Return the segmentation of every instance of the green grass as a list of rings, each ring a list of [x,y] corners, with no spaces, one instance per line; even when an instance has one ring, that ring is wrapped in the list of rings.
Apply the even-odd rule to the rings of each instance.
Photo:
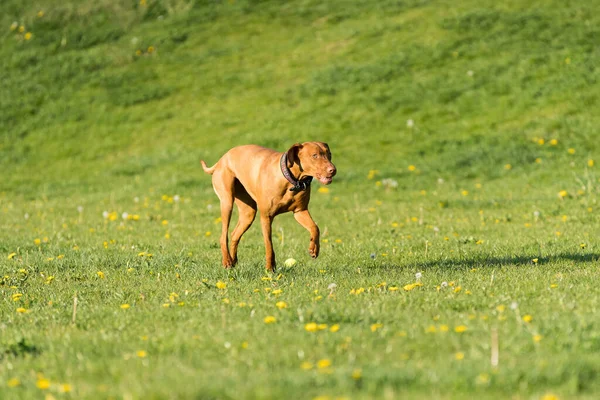
[[[391,0],[372,2],[147,0],[146,4],[108,1],[3,0],[0,13],[0,398],[152,399],[267,398],[481,398],[548,399],[595,398],[600,388],[598,250],[598,103],[600,8],[596,2]],[[240,264],[231,272],[220,268],[218,201],[198,160],[214,163],[231,146],[254,143],[283,151],[297,141],[328,141],[339,173],[326,194],[314,189],[310,210],[322,231],[321,256],[314,262],[307,254],[309,235],[287,214],[277,218],[273,227],[279,271],[271,276],[264,271],[264,249],[259,228],[251,228],[240,245]],[[498,336],[499,365],[491,365],[494,331]],[[305,330],[311,322],[327,325],[315,333]],[[408,291],[418,272],[422,285]],[[283,265],[288,257],[298,260],[293,267]],[[140,219],[122,219],[123,212]]]

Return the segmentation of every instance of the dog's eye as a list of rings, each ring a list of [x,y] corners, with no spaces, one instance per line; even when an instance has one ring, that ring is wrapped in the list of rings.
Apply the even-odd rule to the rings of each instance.
[[[315,159],[319,156],[317,154],[313,154],[312,158],[313,157]]]

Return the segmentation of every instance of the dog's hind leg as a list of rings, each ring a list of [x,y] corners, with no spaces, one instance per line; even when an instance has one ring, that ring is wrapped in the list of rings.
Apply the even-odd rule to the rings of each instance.
[[[257,208],[256,202],[254,201],[240,182],[236,180],[235,185],[235,190],[234,195],[235,199],[235,203],[238,209],[238,221],[231,236],[230,255],[234,266],[237,262],[237,250],[239,242],[244,233],[249,229],[253,222],[256,214]]]
[[[234,199],[234,191],[235,175],[229,170],[224,168],[214,171],[212,181],[214,190],[220,201],[221,214],[222,230],[220,238],[220,245],[222,253],[222,265],[226,268],[231,268],[234,264],[229,252],[228,245],[228,233]]]

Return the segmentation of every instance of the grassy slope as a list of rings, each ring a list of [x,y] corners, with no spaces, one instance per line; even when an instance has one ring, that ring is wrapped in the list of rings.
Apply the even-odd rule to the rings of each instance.
[[[498,397],[536,398],[549,391],[568,397],[591,397],[598,388],[597,284],[596,168],[587,165],[597,154],[598,98],[598,7],[595,3],[462,1],[298,2],[197,2],[148,0],[148,5],[76,2],[8,0],[0,5],[0,171],[0,251],[15,258],[0,257],[0,270],[6,277],[2,286],[0,396],[35,397],[38,371],[52,380],[51,392],[60,396],[59,382],[71,383],[75,397],[239,397],[277,397],[293,388],[308,398],[320,395],[366,398],[371,396]],[[305,254],[307,234],[286,215],[276,221],[278,260],[295,256],[301,265],[282,269],[280,281],[262,281],[263,249],[259,229],[251,228],[241,247],[241,266],[229,274],[219,268],[216,234],[217,203],[208,179],[197,166],[201,157],[212,163],[231,146],[251,142],[282,149],[299,140],[327,140],[340,172],[328,194],[315,193],[311,209],[324,234],[323,257],[312,263]],[[501,360],[498,370],[489,365],[490,329],[499,331]],[[305,322],[340,323],[340,332],[306,333],[303,328]],[[392,293],[376,285],[405,286],[422,270],[424,287]],[[106,221],[101,215],[104,210],[140,214],[140,221]],[[332,359],[331,373],[300,369],[301,362]],[[77,326],[70,326],[72,298],[76,291],[80,302]],[[435,289],[443,281],[456,281],[462,292]],[[375,182],[395,178],[399,188],[387,190]],[[13,20],[26,25],[23,35],[8,30]],[[330,282],[339,285],[335,300],[327,297]],[[161,200],[162,195],[183,197],[179,204]],[[350,295],[350,288],[370,288],[368,294]],[[273,326],[261,322],[268,314],[279,318]],[[265,292],[264,287],[285,290],[279,297]],[[7,380],[17,377],[22,386],[9,389]],[[229,282],[226,291],[215,290],[217,280]],[[281,299],[290,305],[285,311],[273,307]],[[532,324],[520,322],[523,314],[534,315]],[[469,326],[465,334],[452,332],[457,325]],[[350,378],[355,369],[363,370],[360,381]],[[13,311],[19,305],[32,311],[22,315]],[[151,259],[137,256],[142,250],[155,254]],[[134,356],[139,349],[149,352],[145,359]],[[384,325],[374,333],[369,328],[376,322]],[[37,247],[34,238],[49,239]]]

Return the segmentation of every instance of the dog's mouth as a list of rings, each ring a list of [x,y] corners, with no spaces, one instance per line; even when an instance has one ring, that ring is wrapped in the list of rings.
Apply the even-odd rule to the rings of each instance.
[[[317,178],[322,184],[327,185],[331,184],[333,179],[333,175],[329,176],[317,176]]]

